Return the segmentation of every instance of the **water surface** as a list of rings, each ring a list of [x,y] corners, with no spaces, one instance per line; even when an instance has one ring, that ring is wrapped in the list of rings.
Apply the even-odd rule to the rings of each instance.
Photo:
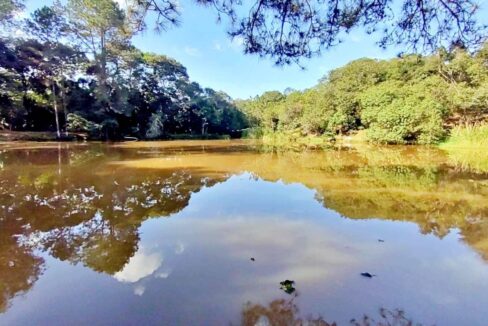
[[[305,322],[349,324],[352,317],[362,324],[364,315],[376,322],[409,320],[426,325],[486,325],[488,313],[488,175],[456,166],[440,149],[420,147],[368,147],[299,151],[282,151],[240,141],[204,141],[112,144],[21,143],[0,145],[0,324],[15,325],[130,325],[143,324],[176,325],[300,324]],[[295,280],[295,292],[288,294],[280,289],[280,281]],[[361,276],[364,271],[374,274],[373,279]]]

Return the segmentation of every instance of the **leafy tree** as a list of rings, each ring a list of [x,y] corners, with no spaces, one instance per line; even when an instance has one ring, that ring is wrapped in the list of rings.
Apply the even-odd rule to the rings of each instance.
[[[478,122],[488,120],[488,45],[480,46],[484,29],[476,20],[478,5],[473,1],[409,1],[388,2],[365,1],[287,2],[258,2],[250,7],[250,15],[242,15],[241,4],[232,0],[205,0],[198,3],[213,6],[222,17],[231,17],[230,36],[243,38],[246,52],[272,57],[280,64],[295,62],[336,44],[344,32],[362,26],[372,33],[381,27],[379,43],[384,46],[396,41],[410,45],[413,49],[445,45],[429,56],[405,55],[389,60],[360,59],[332,71],[315,87],[302,91],[269,92],[250,100],[234,101],[225,93],[202,87],[190,79],[185,67],[174,60],[163,55],[142,52],[131,44],[131,37],[148,27],[143,20],[152,11],[157,12],[156,27],[162,29],[178,23],[178,6],[170,0],[147,0],[129,1],[122,10],[114,0],[70,0],[38,9],[24,25],[25,38],[1,38],[0,46],[0,127],[15,130],[57,130],[59,136],[62,129],[88,133],[92,138],[119,139],[128,136],[153,139],[178,137],[185,133],[194,137],[210,137],[216,134],[238,136],[248,125],[265,132],[290,132],[299,136],[344,134],[366,129],[371,141],[391,143],[431,143],[441,140],[453,125]],[[10,15],[22,5],[22,1],[2,0],[4,18]],[[57,114],[60,106],[65,115]]]
[[[98,78],[98,98],[103,104],[101,105],[114,109],[110,102],[110,93],[109,76],[108,59],[110,48],[119,43],[127,42],[131,34],[126,21],[124,13],[113,0],[69,0],[67,6],[62,9],[66,11],[70,26],[69,31],[72,36],[78,44],[92,55],[95,61],[95,65],[92,70]],[[62,7],[58,2],[57,6]]]
[[[76,114],[70,113],[69,113],[67,117],[67,131],[74,132],[84,132],[88,134],[96,137],[101,127],[99,125],[92,122]]]
[[[83,55],[75,49],[61,43],[62,39],[67,36],[67,32],[68,26],[63,16],[53,8],[44,6],[33,13],[32,18],[26,21],[26,27],[30,34],[36,36],[38,40],[43,41],[43,51],[42,55],[44,59],[43,70],[46,77],[50,79],[50,84],[51,94],[55,116],[57,134],[58,138],[61,136],[58,109],[57,92],[59,91],[61,95],[61,103],[64,114],[64,120],[67,120],[67,112],[65,94],[65,77],[67,73],[72,73],[76,64],[83,61]]]
[[[439,142],[444,137],[445,133],[443,126],[443,120],[446,110],[429,92],[433,84],[439,82],[439,78],[433,77],[432,79],[410,86],[403,86],[397,82],[386,82],[370,90],[363,95],[361,103],[363,107],[363,111],[361,117],[364,124],[369,127],[368,131],[370,139],[377,142],[398,144],[409,143],[415,143],[426,144]]]
[[[297,132],[303,135],[315,135],[349,133],[364,129],[370,140],[375,142],[403,144],[410,143],[437,143],[445,137],[453,125],[488,121],[487,96],[486,88],[488,75],[486,45],[473,54],[462,48],[456,48],[451,51],[440,49],[436,54],[429,56],[410,55],[383,61],[368,59],[360,59],[332,71],[324,77],[316,87],[302,92],[293,92],[285,96],[281,95],[277,101],[268,101],[270,92],[251,100],[239,102],[239,106],[251,119],[251,123],[266,131]]]

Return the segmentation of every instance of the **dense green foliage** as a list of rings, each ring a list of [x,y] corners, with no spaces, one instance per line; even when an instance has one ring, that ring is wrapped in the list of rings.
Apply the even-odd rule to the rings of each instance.
[[[0,39],[0,129],[37,131],[56,130],[59,137],[72,132],[88,133],[91,138],[114,139],[131,136],[143,139],[165,138],[180,134],[189,134],[200,137],[206,137],[210,134],[224,135],[235,134],[245,126],[244,115],[237,110],[230,97],[224,93],[205,88],[190,80],[185,67],[174,60],[163,55],[142,52],[131,45],[131,38],[137,32],[128,16],[112,0],[68,0],[65,7],[58,3],[53,7],[43,7],[37,10],[22,25],[25,37]]]
[[[143,1],[147,7],[130,6],[122,10],[114,0],[70,0],[38,9],[18,26],[6,23],[22,6],[22,0],[1,0],[3,28],[22,30],[23,37],[0,37],[0,128],[16,131],[56,131],[59,138],[70,133],[84,133],[95,139],[118,139],[128,136],[144,139],[156,139],[187,135],[191,137],[207,137],[211,135],[238,135],[250,123],[258,134],[285,142],[306,136],[310,139],[320,135],[320,141],[333,139],[337,134],[346,134],[365,129],[367,137],[374,142],[395,144],[414,143],[427,144],[439,142],[447,136],[451,127],[459,123],[484,121],[488,111],[488,44],[473,54],[459,45],[451,51],[441,50],[430,56],[409,55],[385,61],[361,59],[332,71],[314,88],[300,92],[268,92],[254,99],[235,102],[225,93],[203,88],[190,80],[185,67],[164,55],[142,52],[132,45],[131,38],[145,28],[144,19],[148,11],[155,10],[153,1]],[[166,15],[158,16],[159,23],[174,23],[177,16],[176,8],[170,6]],[[283,132],[293,137],[280,137]]]
[[[426,144],[439,142],[444,139],[453,125],[485,121],[488,115],[488,44],[473,55],[462,49],[457,48],[450,52],[442,50],[435,55],[425,57],[413,55],[387,60],[358,59],[341,68],[331,71],[317,86],[302,92],[293,92],[287,95],[276,92],[269,92],[250,100],[239,102],[239,106],[249,117],[251,124],[265,134],[273,133],[300,132],[302,136],[311,135],[326,135],[331,136],[353,132],[364,129],[369,139],[375,142],[395,144],[414,143]]]

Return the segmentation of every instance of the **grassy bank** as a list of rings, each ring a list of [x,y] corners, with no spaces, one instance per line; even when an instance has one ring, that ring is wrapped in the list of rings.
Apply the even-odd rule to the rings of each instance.
[[[465,126],[460,126],[456,127],[452,130],[449,138],[438,147],[447,151],[452,162],[454,163],[462,169],[479,171],[480,172],[488,172],[488,124],[481,124],[483,125]]]
[[[331,141],[328,137],[322,136],[308,135],[306,136],[296,135],[292,133],[270,133],[264,135],[261,139],[264,144],[273,146],[286,147],[320,147],[327,146],[331,145]]]
[[[304,134],[298,129],[290,131],[278,131],[274,132],[270,130],[266,130],[259,128],[250,128],[243,136],[243,138],[260,140],[265,145],[287,148],[306,147],[327,147],[339,145],[356,145],[369,143],[365,130],[355,131],[349,134],[340,135],[326,134],[314,135],[308,134]]]
[[[259,128],[250,128],[243,134],[243,138],[260,140],[265,145],[287,148],[289,147],[293,148],[304,147],[322,147],[329,146],[335,142],[335,138],[325,135],[303,135],[300,130],[282,131],[276,132]]]
[[[67,136],[63,135],[61,139],[57,138],[56,132],[44,131],[12,131],[0,130],[0,142],[21,141],[37,141],[41,142],[56,141],[96,140],[103,140],[99,138],[91,138],[85,133],[71,133]],[[170,134],[163,138],[151,139],[148,140],[214,140],[231,139],[231,135],[209,134],[204,135],[198,134]],[[136,137],[126,137],[118,140],[138,140]]]
[[[450,162],[461,170],[488,173],[488,123],[483,125],[467,126],[459,126],[454,128],[445,142],[439,144],[439,148],[447,152]],[[245,134],[245,138],[258,139],[265,145],[283,148],[302,148],[311,147],[320,148],[343,145],[357,147],[363,147],[373,143],[368,138],[364,129],[360,131],[345,135],[304,135],[298,130],[285,132],[281,131],[277,132],[263,130],[258,128],[251,129]],[[415,146],[423,146],[421,145],[412,145]]]

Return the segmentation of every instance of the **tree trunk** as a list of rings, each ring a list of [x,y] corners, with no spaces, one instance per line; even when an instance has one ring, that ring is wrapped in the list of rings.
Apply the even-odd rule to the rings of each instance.
[[[67,116],[68,114],[66,106],[65,95],[64,89],[65,87],[65,83],[63,82],[60,88],[60,93],[62,109],[64,114],[64,119],[65,124],[64,129],[65,136],[68,137],[67,120]],[[61,74],[63,77],[63,70],[61,66]]]
[[[101,46],[100,63],[101,72],[100,75],[100,82],[101,92],[103,93],[103,97],[105,97],[106,102],[108,110],[109,109],[111,109],[110,100],[110,96],[107,83],[108,76],[107,69],[107,55],[106,46],[105,31],[102,31],[100,35]]]
[[[60,128],[58,112],[57,105],[55,90],[55,83],[53,79],[52,84],[53,102],[54,109],[55,113],[55,119],[56,125],[57,137],[58,139],[61,138]]]

